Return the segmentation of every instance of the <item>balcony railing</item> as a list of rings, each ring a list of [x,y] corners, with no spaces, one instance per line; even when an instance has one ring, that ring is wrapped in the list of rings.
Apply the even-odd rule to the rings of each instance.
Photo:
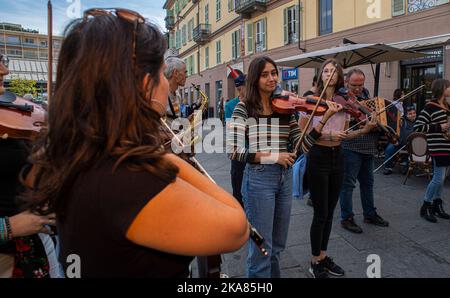
[[[252,13],[259,11],[261,12],[265,12],[266,10],[267,0],[237,0],[236,3],[235,12],[245,18],[250,18]]]
[[[194,27],[193,35],[193,39],[196,43],[200,44],[204,44],[209,41],[211,32],[210,29],[210,24],[198,24],[200,25],[195,28]]]
[[[165,25],[167,30],[171,30],[174,29],[175,23],[175,19],[173,15],[167,15],[165,18]]]

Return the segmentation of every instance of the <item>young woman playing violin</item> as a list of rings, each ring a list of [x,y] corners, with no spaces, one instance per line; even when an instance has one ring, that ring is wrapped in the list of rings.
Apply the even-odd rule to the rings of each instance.
[[[297,152],[292,152],[291,148],[295,148],[300,138],[300,129],[293,113],[287,115],[274,112],[272,105],[272,95],[277,86],[278,80],[278,71],[275,62],[267,57],[257,57],[249,65],[246,87],[245,99],[237,104],[230,121],[229,127],[228,151],[231,159],[246,162],[242,187],[243,202],[249,220],[256,229],[265,237],[269,257],[263,256],[255,244],[250,241],[247,262],[247,276],[251,278],[260,277],[268,278],[273,277],[280,277],[280,253],[285,248],[290,220],[292,197],[292,168]],[[337,103],[329,102],[327,111],[321,120],[307,136],[300,149],[300,153],[307,152],[314,142],[320,137],[323,126],[330,117],[341,108]]]
[[[342,140],[349,139],[368,132],[376,124],[372,123],[357,131],[345,132],[349,126],[349,115],[342,110],[333,115],[324,125],[321,136],[311,148],[308,154],[306,170],[314,213],[310,231],[312,254],[311,266],[309,271],[313,277],[318,278],[328,277],[327,273],[338,276],[344,275],[344,270],[333,262],[326,252],[332,225],[333,213],[338,201],[343,175],[343,158],[340,145]],[[327,81],[330,80],[324,94],[324,99],[327,103],[332,102],[337,90],[344,86],[343,68],[332,58],[323,63],[319,73],[319,77],[317,95],[321,94]],[[302,130],[311,131],[306,126],[309,116],[301,112],[299,123]],[[312,126],[323,123],[320,117],[313,116]]]
[[[54,253],[55,249],[52,240],[47,234],[51,233],[48,225],[55,225],[55,214],[50,214],[42,216],[33,213],[29,210],[21,211],[16,201],[21,189],[21,185],[19,177],[22,170],[27,163],[30,147],[30,139],[26,137],[32,135],[27,124],[34,122],[32,113],[22,113],[16,109],[8,107],[20,101],[33,107],[33,103],[17,97],[4,89],[4,77],[9,74],[8,65],[9,60],[5,55],[0,55],[0,277],[42,278],[57,277],[57,260]]]
[[[38,211],[45,205],[56,212],[61,245],[60,259],[65,269],[70,265],[66,262],[68,255],[75,254],[81,258],[81,277],[187,277],[193,256],[218,254],[238,250],[249,238],[249,226],[243,209],[235,199],[184,161],[172,154],[166,154],[160,137],[161,117],[166,111],[169,84],[164,76],[164,54],[167,48],[164,37],[156,26],[148,23],[136,12],[123,9],[91,9],[84,12],[84,18],[73,21],[67,28],[59,59],[55,92],[49,107],[49,129],[34,151],[34,161],[40,168],[34,194]]]

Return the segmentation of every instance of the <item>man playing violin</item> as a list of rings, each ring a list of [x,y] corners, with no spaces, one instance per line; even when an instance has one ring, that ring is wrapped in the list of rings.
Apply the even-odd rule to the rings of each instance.
[[[370,133],[348,140],[342,142],[344,157],[344,180],[340,194],[341,218],[341,226],[345,229],[354,233],[362,233],[362,229],[355,223],[354,218],[352,199],[353,191],[356,185],[358,179],[360,186],[360,193],[362,204],[364,220],[365,223],[371,224],[383,227],[386,227],[390,224],[377,214],[374,204],[374,191],[373,193],[374,179],[373,171],[374,167],[374,156],[377,152],[377,145],[380,134],[377,129],[373,129]],[[364,87],[365,79],[364,73],[359,69],[353,69],[347,73],[345,84],[349,92],[354,94],[358,100],[364,100],[369,98],[369,91]]]

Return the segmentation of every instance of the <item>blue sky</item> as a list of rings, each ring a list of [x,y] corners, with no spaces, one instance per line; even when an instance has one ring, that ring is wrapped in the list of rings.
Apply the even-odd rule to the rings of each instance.
[[[73,16],[77,15],[77,8],[79,3],[81,13],[86,9],[94,7],[119,7],[131,9],[137,11],[150,21],[157,24],[164,31],[164,22],[165,12],[162,8],[166,0],[127,0],[123,1],[111,0],[52,0],[53,10],[53,35],[59,35],[63,33],[64,28],[70,21]],[[47,4],[48,0],[0,0],[0,22],[6,22],[20,24],[25,28],[39,30],[40,33],[47,34]]]

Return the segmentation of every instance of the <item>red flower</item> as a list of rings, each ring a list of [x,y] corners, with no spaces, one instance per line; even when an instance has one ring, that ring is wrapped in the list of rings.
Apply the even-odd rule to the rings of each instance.
[[[29,251],[31,248],[31,246],[26,243],[26,242],[21,239],[17,239],[16,242],[16,249],[19,251],[26,252],[24,251]]]

